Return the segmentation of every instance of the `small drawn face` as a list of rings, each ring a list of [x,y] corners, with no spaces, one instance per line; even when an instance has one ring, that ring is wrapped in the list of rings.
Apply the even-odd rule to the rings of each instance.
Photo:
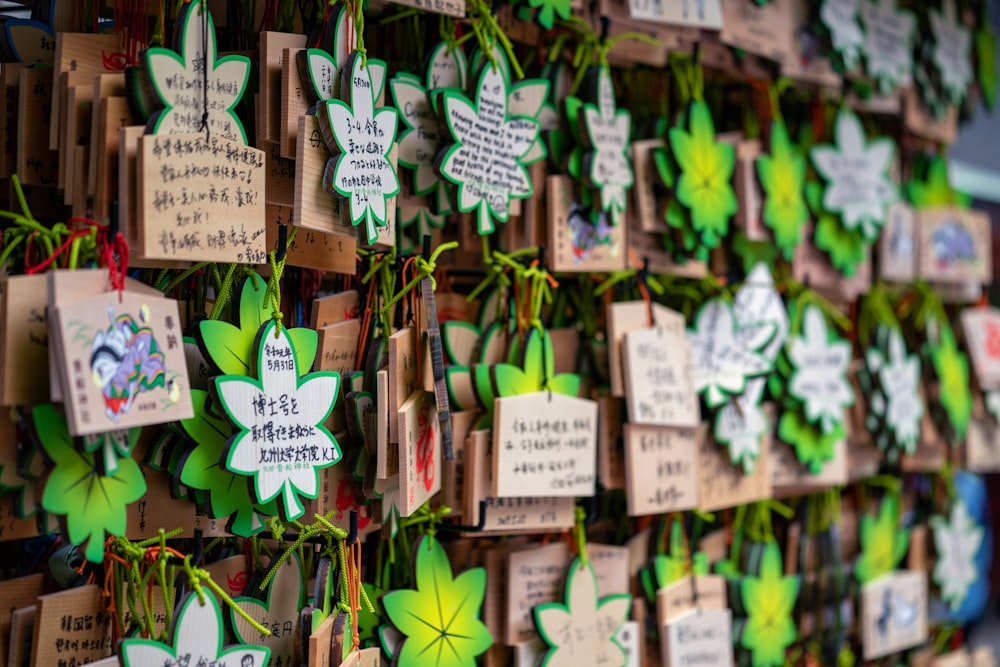
[[[116,373],[127,351],[129,343],[129,338],[126,334],[123,327],[112,327],[106,330],[99,331],[94,339],[90,363],[93,381],[97,387],[104,387],[109,383]]]

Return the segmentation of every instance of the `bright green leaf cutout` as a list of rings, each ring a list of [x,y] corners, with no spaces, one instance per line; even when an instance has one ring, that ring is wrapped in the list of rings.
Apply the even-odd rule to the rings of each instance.
[[[546,391],[577,397],[581,381],[580,376],[570,373],[554,374],[555,355],[551,338],[547,331],[540,332],[536,329],[531,329],[528,334],[521,360],[521,367],[509,363],[495,365],[492,369],[492,383],[495,396],[506,397]],[[517,350],[515,341],[512,352]]]
[[[557,14],[560,19],[567,20],[570,18],[572,6],[571,0],[529,0],[530,7],[538,9],[536,19],[541,26],[547,29],[552,29],[554,24],[554,19]]]
[[[207,413],[208,392],[200,390],[191,390],[194,417],[180,423],[190,440],[197,445],[185,454],[179,465],[181,483],[192,488],[208,492],[208,510],[211,517],[219,519],[228,518],[227,529],[240,537],[249,537],[262,531],[265,525],[258,513],[273,515],[277,513],[276,500],[256,507],[245,477],[230,472],[221,465],[228,441],[233,434],[233,428],[226,422]]]
[[[772,124],[770,154],[759,157],[756,162],[757,171],[765,197],[762,218],[765,224],[773,231],[776,244],[782,251],[786,259],[791,259],[794,248],[801,240],[802,230],[809,220],[809,213],[804,196],[806,169],[806,160],[790,140],[787,129],[782,121],[776,119]]]
[[[771,540],[764,546],[759,576],[744,576],[740,584],[742,603],[747,611],[747,620],[740,639],[741,645],[751,651],[751,664],[755,667],[779,667],[785,664],[785,650],[796,641],[797,627],[791,616],[799,591],[799,580],[795,575],[783,576],[781,551],[776,541]]]
[[[984,103],[988,110],[992,111],[996,103],[999,77],[996,65],[996,34],[992,24],[988,17],[984,14],[980,21],[975,36],[975,45],[978,73],[978,82],[983,95]]]
[[[486,571],[482,568],[470,569],[453,578],[448,556],[440,542],[426,535],[414,546],[414,559],[415,589],[394,590],[380,598],[389,621],[406,637],[393,662],[401,667],[476,667],[476,657],[484,653],[493,643],[492,635],[479,617],[486,590]]]
[[[196,340],[205,358],[219,374],[234,375],[249,375],[252,362],[255,356],[254,341],[263,324],[271,319],[271,304],[265,300],[266,280],[258,275],[245,280],[241,289],[237,325],[219,320],[204,320],[198,323]],[[292,328],[285,330],[292,343],[298,367],[305,373],[313,367],[318,341],[317,331],[306,328]]]
[[[700,100],[692,102],[688,115],[688,130],[678,127],[670,128],[669,137],[674,157],[680,169],[676,197],[690,212],[691,223],[695,231],[700,233],[704,244],[711,248],[717,247],[727,232],[730,218],[737,212],[738,204],[731,182],[735,161],[735,149],[730,143],[717,142],[711,113],[706,102]]]
[[[860,522],[860,535],[861,553],[855,565],[854,576],[861,584],[865,584],[893,571],[898,567],[907,551],[909,544],[910,530],[900,527],[900,513],[899,500],[896,495],[887,495],[882,501],[877,516],[863,515]]]
[[[565,603],[543,603],[534,608],[534,617],[541,636],[549,648],[539,667],[567,667],[584,664],[611,667],[625,667],[628,655],[615,638],[621,627],[627,621],[632,599],[629,594],[618,594],[597,598],[597,579],[592,566],[576,557],[570,565],[565,585]]]
[[[84,556],[91,562],[102,562],[104,553],[105,533],[114,536],[125,535],[127,520],[127,505],[140,499],[146,493],[146,482],[138,465],[132,457],[119,460],[117,472],[113,475],[102,474],[95,453],[84,453],[75,448],[66,419],[54,406],[48,404],[35,407],[31,415],[39,446],[55,466],[45,481],[41,504],[45,511],[62,516],[67,528],[68,539],[73,545],[81,546],[86,542]]]
[[[955,435],[955,442],[963,440],[972,416],[972,398],[970,389],[969,364],[967,356],[957,345],[951,326],[947,325],[940,327],[939,340],[934,344],[927,343],[934,370],[940,384],[938,399],[945,411]]]
[[[971,204],[971,196],[953,188],[949,180],[948,163],[945,159],[939,156],[933,156],[926,160],[926,164],[918,166],[914,171],[926,173],[926,177],[922,180],[916,174],[906,183],[905,188],[906,197],[915,209],[919,209],[950,206],[956,206],[960,208],[969,208]]]
[[[796,456],[800,463],[808,468],[811,474],[820,474],[823,464],[832,460],[835,454],[835,444],[846,437],[846,431],[842,422],[836,425],[833,430],[825,434],[813,425],[804,420],[797,411],[786,409],[782,414],[779,424],[778,437],[787,444],[794,446]]]

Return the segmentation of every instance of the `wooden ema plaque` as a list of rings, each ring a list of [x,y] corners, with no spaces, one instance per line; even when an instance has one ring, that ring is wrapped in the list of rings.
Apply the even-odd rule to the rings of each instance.
[[[140,228],[138,238],[142,256],[151,259],[261,264],[266,262],[264,185],[265,181],[265,152],[214,135],[208,138],[199,133],[183,135],[147,135],[140,138],[137,159],[137,172],[140,176],[137,187]]]

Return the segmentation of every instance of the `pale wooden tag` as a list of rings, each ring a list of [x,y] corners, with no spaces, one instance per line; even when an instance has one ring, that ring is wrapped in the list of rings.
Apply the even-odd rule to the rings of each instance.
[[[20,509],[16,507],[17,501],[14,495],[0,495],[0,542],[23,539],[40,535],[36,517],[20,518]],[[53,525],[52,530],[58,530],[58,525]]]
[[[966,464],[970,469],[982,472],[995,472],[1000,471],[1000,429],[991,418],[974,418],[969,423],[966,440]]]
[[[22,664],[18,663],[4,662],[8,657],[9,640],[11,633],[12,615],[15,610],[35,606],[36,598],[44,593],[44,574],[36,574],[24,577],[20,577],[0,582],[0,600],[4,600],[0,608],[0,664]],[[28,636],[29,640],[33,637],[33,633]],[[29,652],[25,657],[31,657]]]
[[[341,667],[380,667],[381,663],[381,649],[377,647],[370,648],[353,651],[345,658],[340,663]],[[325,665],[326,663],[319,662],[314,664]]]
[[[457,17],[464,17],[466,13],[465,0],[435,0],[431,3],[426,0],[394,0],[395,3],[419,9],[430,12]]]
[[[314,370],[332,370],[337,372],[341,375],[342,381],[341,386],[345,387],[344,383],[357,366],[357,348],[361,327],[360,320],[354,319],[324,326],[318,329],[319,339],[314,366]]]
[[[878,267],[880,277],[887,280],[904,283],[912,281],[915,275],[917,259],[917,233],[915,212],[907,203],[897,202],[888,207],[886,219],[878,244],[879,260]]]
[[[922,101],[918,90],[914,87],[910,87],[903,94],[902,101],[904,126],[913,133],[926,139],[948,145],[954,143],[958,135],[959,115],[958,107],[949,104],[943,117],[938,117]]]
[[[482,555],[481,564],[486,570],[486,591],[482,608],[482,619],[492,636],[498,640],[503,637],[506,625],[506,618],[508,559],[511,552],[526,548],[528,538],[521,536],[502,541],[493,541]]]
[[[3,138],[0,149],[0,178],[8,178],[11,173],[15,173],[16,168],[18,127],[18,105],[20,74],[23,65],[16,63],[5,63],[0,72],[0,97],[2,101],[0,105],[0,134]],[[0,658],[5,654],[0,653]]]
[[[72,159],[65,159],[72,156],[74,148],[85,144],[89,145],[91,138],[89,133],[93,106],[93,76],[85,73],[64,73],[64,99],[65,103],[63,114],[66,123],[66,127],[60,139],[60,164],[58,172],[58,185],[64,192],[64,201],[71,201],[75,198],[76,166]],[[72,74],[78,75],[72,86],[68,83],[66,77]]]
[[[265,154],[266,182],[265,200],[267,204],[280,205],[284,207],[294,207],[295,169],[295,163],[294,159],[285,158],[280,155],[280,146],[278,142],[265,140],[261,147]]]
[[[110,287],[108,273],[103,270],[53,270],[45,274],[48,278],[48,297],[47,318],[49,322],[55,323],[55,309],[62,305],[71,303],[106,293]],[[61,361],[62,355],[60,338],[58,329],[50,327],[48,340],[49,364],[49,384],[52,402],[63,402],[62,388],[67,382],[67,369]],[[125,278],[126,289],[162,298],[162,294],[155,288],[130,278]]]
[[[268,31],[260,33],[260,63],[259,72],[260,76],[259,89],[261,91],[260,114],[258,122],[258,135],[265,140],[279,143],[280,148],[282,121],[282,103],[281,92],[282,72],[284,64],[285,50],[291,50],[293,55],[300,49],[305,48],[307,39],[306,35]],[[291,69],[296,69],[293,61]]]
[[[192,502],[172,498],[171,483],[169,476],[148,466],[148,454],[151,438],[143,434],[138,444],[134,456],[146,481],[147,490],[143,497],[127,506],[126,536],[135,541],[139,541],[157,537],[160,528],[166,526],[183,528],[183,534],[191,535],[195,529],[201,529],[205,537],[211,538],[227,534],[225,518],[217,520],[197,516],[197,508]]]
[[[13,666],[25,665],[30,663],[33,635],[37,617],[37,605],[25,607],[13,610],[10,615],[11,621],[10,625],[9,648],[6,664]]]
[[[265,152],[213,135],[207,141],[205,135],[199,134],[149,135],[140,138],[137,159],[137,172],[140,176],[137,189],[138,208],[141,224],[139,238],[142,256],[151,259],[245,263],[260,264],[266,262],[265,233]]]
[[[696,664],[708,667],[731,667],[733,663],[733,654],[731,634],[732,622],[732,612],[728,609],[692,609],[668,622],[661,629],[661,648],[664,667],[685,667]]]
[[[388,407],[390,414],[394,415],[417,388],[417,360],[416,345],[417,335],[415,330],[412,326],[403,328],[389,337],[388,394]],[[399,442],[398,420],[390,419],[388,437],[390,442]]]
[[[308,108],[308,103],[296,63],[297,48],[282,48],[280,84],[280,115],[281,121],[279,142],[281,157],[301,161],[300,149],[303,143],[312,143],[302,131],[302,120]],[[319,185],[322,172],[322,166],[315,183]],[[301,136],[304,141],[298,141]],[[324,143],[319,138],[319,144]]]
[[[759,139],[740,141],[736,146],[736,160],[734,182],[739,208],[737,212],[737,220],[748,240],[761,242],[770,240],[769,232],[762,222],[763,194],[757,175],[756,160],[762,155],[762,145]],[[725,0],[726,4],[730,4],[732,0]]]
[[[698,447],[701,436],[698,430],[667,427],[648,426],[626,423],[624,429],[627,508],[629,516],[651,515],[692,509],[698,506]]]
[[[493,466],[496,495],[500,497],[577,496],[593,496],[596,488],[597,402],[549,392],[494,399],[494,447]]]
[[[0,405],[34,405],[48,401],[50,396],[47,303],[47,277],[42,274],[9,277],[2,285],[2,325],[0,331],[3,355],[0,359]]]
[[[549,647],[540,637],[515,644],[513,648],[514,649],[515,667],[538,667],[548,651]]]
[[[760,456],[755,463],[753,473],[744,474],[743,469],[733,465],[725,448],[719,445],[707,436],[698,438],[698,498],[699,508],[704,511],[712,511],[744,504],[771,497],[772,493],[769,469],[769,448],[766,442],[762,443]]]
[[[800,81],[832,88],[840,88],[842,77],[834,70],[830,60],[817,53],[816,38],[808,28],[810,8],[807,0],[792,0],[789,9],[791,14],[790,27],[792,38],[793,50],[782,64],[781,71],[782,75]]]
[[[449,517],[464,518],[465,452],[466,441],[480,415],[477,411],[468,410],[450,413],[452,432],[453,460],[444,460],[442,471],[442,502],[453,510]]]
[[[553,248],[550,268],[555,271],[574,272],[610,272],[624,269],[626,265],[625,238],[625,224],[611,225],[602,213],[597,224],[591,221],[588,210],[573,201],[573,189],[569,177],[561,175],[548,176],[546,183],[549,247]]]
[[[497,498],[493,493],[493,440],[490,430],[472,431],[466,441],[464,484],[464,511],[468,517],[465,522],[475,525],[482,521],[483,532],[509,533],[544,533],[569,529],[574,523],[575,498],[567,496],[563,497]],[[486,516],[480,520],[480,503],[484,503]]]
[[[723,27],[723,15],[720,0],[704,0],[700,2],[686,4],[682,2],[666,2],[651,0],[628,0],[630,15],[633,19],[655,23],[664,23],[684,26],[718,30]]]
[[[329,233],[346,230],[339,215],[338,200],[327,193],[323,186],[324,173],[330,154],[320,132],[318,119],[314,116],[301,116],[298,121],[298,132],[302,138],[294,155],[296,167],[294,199],[294,220],[296,225],[312,230]]]
[[[654,151],[663,150],[666,142],[662,139],[647,139],[632,142],[631,148],[634,176],[633,198],[634,204],[628,215],[634,219],[633,226],[637,225],[643,231],[654,233],[668,232],[669,228],[661,215],[656,196],[656,189],[659,179],[653,160]]]
[[[31,655],[31,667],[43,667],[70,663],[81,664],[95,661],[112,654],[111,631],[111,618],[102,608],[102,590],[96,585],[87,585],[36,598],[38,615],[47,622],[35,624]]]
[[[720,610],[727,608],[726,584],[724,577],[717,575],[702,575],[693,577],[685,577],[656,592],[656,610],[658,623],[661,627],[695,608]]]
[[[348,320],[355,319],[360,316],[359,303],[359,295],[356,289],[316,298],[313,302],[311,313],[310,327],[317,329]]]
[[[357,240],[356,235],[344,233],[328,233],[300,228],[288,245],[286,256],[286,265],[304,267],[326,272],[354,275],[357,269],[356,256]],[[294,210],[291,206],[277,205],[269,203],[265,206],[266,222],[266,233],[265,248],[276,248],[280,239],[279,225],[295,225]]]
[[[588,562],[592,567],[597,580],[597,594],[599,598],[615,594],[629,594],[629,576],[628,571],[629,551],[627,547],[592,543],[588,543],[586,547]]]
[[[690,345],[684,335],[657,328],[648,328],[630,331],[625,335],[622,349],[627,402],[630,422],[645,425],[685,427],[697,427],[701,420],[698,396],[695,390],[692,370]]]
[[[84,435],[190,418],[193,414],[176,300],[126,290],[122,293],[110,292],[56,306],[53,326],[59,333],[61,363],[68,374],[65,387],[68,418],[71,434]]]
[[[598,439],[597,462],[598,480],[605,489],[618,489],[625,488],[626,481],[625,474],[623,429],[626,408],[623,399],[607,396],[597,398],[598,408]]]
[[[625,396],[625,386],[622,365],[622,350],[625,334],[631,331],[648,328],[654,326],[663,330],[665,334],[683,336],[685,323],[683,315],[658,304],[652,304],[652,321],[651,323],[649,306],[643,301],[608,303],[606,310],[608,333],[609,363],[611,383],[611,392],[613,396]]]
[[[395,410],[391,410],[389,406],[389,373],[387,369],[383,369],[376,372],[377,419],[376,424],[377,446],[377,479],[387,479],[398,473],[398,452],[395,444],[390,442],[389,434],[390,422],[395,421]]]
[[[748,4],[738,0],[722,0],[722,6],[724,22],[719,37],[721,42],[735,48],[764,57],[779,63],[785,62],[794,51],[791,6],[793,0],[773,0],[765,5]]]
[[[927,638],[927,572],[896,571],[864,585],[861,592],[861,628],[864,660],[872,660],[924,643]]]
[[[399,464],[401,493],[400,514],[404,517],[409,516],[423,505],[441,489],[441,435],[436,416],[436,406],[433,393],[415,390],[397,412],[399,435]]]
[[[507,618],[503,642],[510,646],[534,639],[538,636],[534,621],[533,610],[539,604],[561,600],[564,576],[571,557],[566,542],[557,542],[546,546],[535,547],[511,553],[509,557],[507,587]]]
[[[98,179],[97,173],[98,155],[105,152],[107,148],[105,141],[109,138],[106,131],[102,138],[101,115],[101,107],[107,108],[112,104],[117,105],[124,102],[127,110],[125,79],[124,72],[113,72],[96,75],[93,79],[93,107],[91,117],[90,140],[94,147],[89,156],[88,175],[86,187],[86,194],[92,197],[96,196]],[[128,122],[120,121],[120,127],[131,124],[129,111],[128,116]],[[117,144],[112,155],[117,159]],[[104,104],[105,100],[115,99],[115,101]],[[112,133],[117,135],[117,125]],[[105,120],[109,117],[106,113]]]
[[[16,171],[22,184],[54,187],[57,183],[59,159],[58,151],[49,148],[47,140],[50,127],[58,127],[53,115],[53,83],[51,70],[35,68],[20,68],[20,75],[17,114],[16,155]]]
[[[978,384],[984,391],[1000,389],[1000,310],[992,307],[964,308],[959,315],[968,351]]]
[[[55,82],[59,82],[64,72],[76,72],[96,75],[110,69],[108,65],[112,60],[107,57],[122,51],[122,34],[92,34],[65,32],[57,32],[56,37],[55,59],[50,74]],[[48,148],[57,151],[60,146],[61,132],[65,132],[65,118],[60,115],[63,109],[60,89],[57,85],[53,94],[51,109],[55,112],[48,134]]]
[[[854,301],[858,295],[868,292],[872,280],[872,266],[870,249],[866,251],[864,260],[856,267],[854,276],[848,279],[831,265],[827,256],[812,243],[800,243],[795,248],[793,253],[792,268],[793,278],[797,281],[808,285],[814,290],[836,301]],[[805,238],[811,238],[812,230],[807,228],[803,233]]]
[[[824,463],[819,474],[812,474],[808,468],[799,462],[793,446],[785,443],[772,435],[767,440],[770,446],[768,463],[771,481],[775,494],[784,497],[803,494],[821,488],[846,485],[848,481],[848,462],[846,438],[838,441],[834,444],[834,455],[832,459]]]
[[[333,635],[334,624],[339,614],[333,613],[323,620],[319,627],[309,635],[307,651],[307,665],[312,665],[327,666],[331,664],[331,647]]]
[[[992,238],[990,217],[986,212],[949,207],[943,208],[922,209],[917,212],[918,252],[917,273],[919,277],[938,283],[966,283],[970,282],[987,283],[992,282]]]

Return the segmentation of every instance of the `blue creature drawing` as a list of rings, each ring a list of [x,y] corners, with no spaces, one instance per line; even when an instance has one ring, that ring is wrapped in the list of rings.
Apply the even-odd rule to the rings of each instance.
[[[934,230],[931,235],[931,241],[935,258],[939,268],[944,270],[962,262],[975,262],[977,257],[973,238],[969,231],[957,221],[953,219],[949,219]]]
[[[586,210],[581,205],[574,203],[570,209],[568,217],[568,225],[570,229],[574,261],[579,264],[586,260],[596,247],[603,245],[611,245],[612,241],[611,232],[611,227],[604,212],[599,213],[597,223],[593,223],[588,216]]]

